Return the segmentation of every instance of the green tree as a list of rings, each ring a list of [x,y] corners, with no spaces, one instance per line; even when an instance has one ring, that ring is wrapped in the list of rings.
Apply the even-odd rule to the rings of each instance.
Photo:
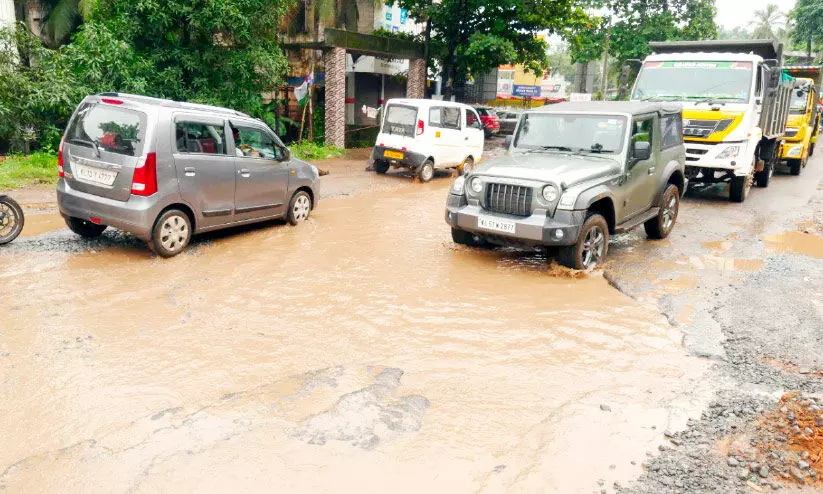
[[[806,44],[807,54],[811,58],[812,47],[812,43],[819,44],[823,41],[823,0],[797,0],[796,6],[789,16],[794,20],[795,24],[793,36],[795,42]]]
[[[448,99],[455,91],[460,92],[469,74],[482,74],[502,64],[521,64],[534,74],[541,74],[548,66],[546,42],[536,36],[540,32],[557,33],[564,31],[569,24],[585,18],[584,12],[577,6],[575,0],[555,0],[551,1],[531,0],[443,0],[437,4],[429,0],[400,0],[401,6],[407,9],[411,17],[420,22],[431,21],[431,39],[429,51],[431,58],[439,61],[445,83],[444,96]]]
[[[756,10],[753,15],[753,25],[752,36],[756,39],[771,39],[780,40],[781,36],[785,31],[787,18],[786,14],[780,11],[778,6],[774,4],[769,4],[763,9]]]

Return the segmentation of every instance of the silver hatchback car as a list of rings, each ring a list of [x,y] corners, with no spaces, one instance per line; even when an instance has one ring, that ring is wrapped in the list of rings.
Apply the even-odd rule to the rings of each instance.
[[[318,200],[318,168],[295,158],[263,121],[230,109],[118,93],[104,93],[85,97],[71,118],[59,150],[57,194],[59,209],[71,230],[84,237],[97,237],[109,226],[129,232],[142,239],[160,256],[171,257],[185,249],[193,234],[270,219],[284,218],[294,225],[307,219]]]

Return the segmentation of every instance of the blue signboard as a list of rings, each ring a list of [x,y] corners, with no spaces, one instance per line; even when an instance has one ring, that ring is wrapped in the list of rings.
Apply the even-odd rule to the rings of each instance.
[[[402,9],[401,7],[400,12],[400,24],[405,26],[407,18],[407,13],[406,9]]]
[[[513,95],[523,97],[540,97],[541,93],[541,86],[517,85],[513,85]]]
[[[385,15],[385,19],[388,21],[391,21],[392,19],[392,13],[389,11],[387,11]]]

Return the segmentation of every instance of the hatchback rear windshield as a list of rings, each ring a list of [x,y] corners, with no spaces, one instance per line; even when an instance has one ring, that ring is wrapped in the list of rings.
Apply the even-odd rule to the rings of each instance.
[[[411,137],[415,137],[415,127],[417,120],[418,107],[399,105],[389,105],[386,112],[382,132],[384,133],[401,135]]]
[[[492,116],[492,112],[489,110],[485,108],[475,108],[475,109],[480,116]]]
[[[73,122],[66,136],[66,140],[71,143],[92,147],[97,147],[102,150],[130,156],[141,156],[146,124],[146,115],[140,112],[116,107],[105,104],[87,104],[79,109]]]

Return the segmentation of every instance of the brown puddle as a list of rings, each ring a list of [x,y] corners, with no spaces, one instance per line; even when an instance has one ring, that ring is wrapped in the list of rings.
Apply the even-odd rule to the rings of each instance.
[[[26,214],[24,218],[24,227],[20,237],[32,237],[47,232],[67,227],[63,217],[56,213],[50,213],[48,214]]]
[[[241,233],[212,236],[179,257],[163,261],[129,247],[59,256],[46,252],[8,255],[0,264],[0,304],[7,308],[0,331],[0,490],[35,492],[190,491],[373,492],[591,492],[602,477],[607,485],[637,476],[646,451],[656,448],[662,430],[684,425],[687,413],[702,407],[693,393],[705,364],[687,357],[665,319],[612,289],[600,275],[580,275],[551,266],[543,255],[504,250],[474,250],[453,245],[443,217],[447,180],[322,202],[309,222],[298,227],[269,225]]]
[[[780,254],[784,253],[799,254],[819,258],[823,258],[823,235],[798,231],[789,231],[763,237],[763,241],[766,243],[767,249],[770,253],[776,253]]]

